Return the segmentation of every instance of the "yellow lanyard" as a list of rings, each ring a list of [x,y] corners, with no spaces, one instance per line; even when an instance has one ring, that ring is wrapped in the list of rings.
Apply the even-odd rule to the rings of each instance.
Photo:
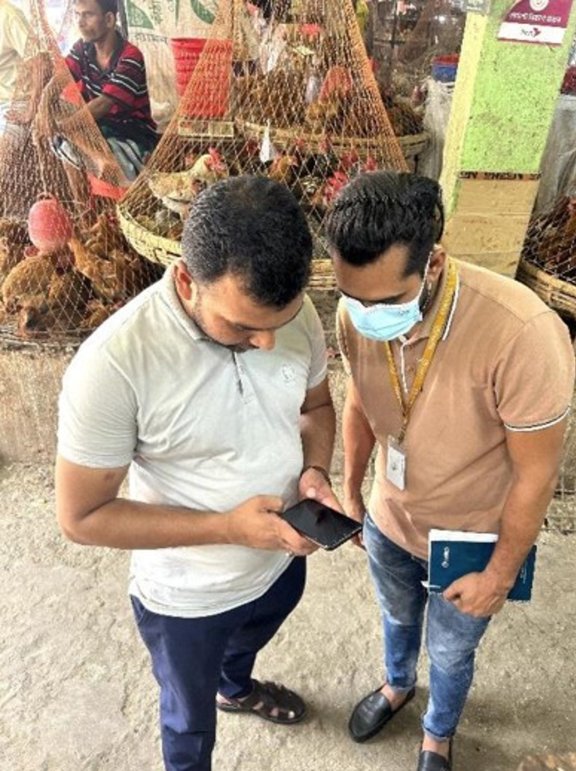
[[[456,264],[448,259],[446,282],[438,311],[434,320],[429,338],[412,384],[407,401],[404,397],[394,356],[389,342],[384,343],[388,362],[390,377],[395,394],[402,411],[403,421],[398,440],[399,444],[404,440],[412,409],[421,390],[439,341],[442,336],[456,290],[458,275]]]

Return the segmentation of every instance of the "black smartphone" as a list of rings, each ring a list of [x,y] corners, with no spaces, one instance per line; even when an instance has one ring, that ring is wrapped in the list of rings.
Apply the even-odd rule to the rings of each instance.
[[[351,538],[362,530],[362,524],[314,499],[305,499],[285,510],[281,515],[290,525],[307,538],[326,550],[333,550]]]

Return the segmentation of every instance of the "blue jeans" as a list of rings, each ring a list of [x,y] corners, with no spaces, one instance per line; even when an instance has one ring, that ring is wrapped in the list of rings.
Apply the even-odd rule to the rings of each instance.
[[[304,558],[295,558],[284,572],[262,597],[232,610],[211,616],[196,618],[185,618],[160,615],[147,610],[137,598],[131,597],[134,613],[140,634],[151,656],[154,675],[160,686],[160,717],[164,763],[167,771],[210,771],[216,728],[216,692],[227,698],[246,697],[252,690],[251,675],[257,652],[266,645],[299,601],[305,585],[306,562]]]
[[[385,655],[384,660],[387,682],[394,691],[407,692],[415,685],[417,677],[416,670],[423,632],[425,607],[428,603],[426,643],[430,664],[429,678],[430,682],[428,706],[422,720],[424,732],[433,739],[443,741],[454,735],[473,679],[475,652],[490,620],[486,618],[476,618],[460,612],[452,603],[444,600],[441,594],[428,593],[421,582],[427,580],[427,562],[410,554],[383,535],[370,517],[366,514],[363,535],[382,616]]]

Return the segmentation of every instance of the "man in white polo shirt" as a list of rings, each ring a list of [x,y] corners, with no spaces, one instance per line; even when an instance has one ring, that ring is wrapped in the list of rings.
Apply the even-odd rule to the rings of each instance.
[[[215,736],[216,710],[251,712],[278,723],[291,724],[303,718],[306,706],[297,694],[279,685],[250,678],[257,652],[268,642],[300,599],[305,579],[305,556],[316,548],[277,515],[287,506],[308,495],[337,506],[327,478],[334,438],[334,414],[327,382],[326,347],[318,315],[304,291],[309,275],[312,244],[307,222],[287,188],[262,177],[237,177],[212,186],[194,201],[183,235],[183,259],[166,271],[165,277],[118,312],[84,343],[65,375],[60,402],[59,443],[56,477],[58,519],[64,533],[76,542],[133,550],[129,591],[140,633],[150,652],[161,691],[161,724],[165,767],[170,770],[209,771]],[[119,487],[129,471],[130,499],[118,498]]]

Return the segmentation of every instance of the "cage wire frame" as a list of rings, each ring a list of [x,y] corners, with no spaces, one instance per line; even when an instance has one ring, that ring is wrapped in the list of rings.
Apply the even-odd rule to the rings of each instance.
[[[148,259],[167,266],[180,255],[180,227],[173,214],[189,201],[177,186],[190,178],[186,157],[193,154],[195,161],[211,147],[221,155],[232,175],[254,173],[271,176],[273,171],[256,167],[248,147],[263,145],[266,135],[274,147],[275,159],[294,157],[298,141],[304,144],[288,187],[295,192],[305,210],[316,243],[312,277],[316,288],[333,289],[334,283],[322,230],[323,206],[314,202],[338,172],[344,156],[356,153],[359,163],[373,162],[377,168],[408,169],[405,155],[419,148],[422,137],[405,137],[406,147],[402,147],[393,131],[370,67],[351,4],[346,0],[302,0],[298,13],[287,26],[298,37],[285,45],[288,69],[276,65],[267,70],[250,69],[256,60],[243,18],[245,8],[242,0],[223,0],[174,116],[148,164],[117,207],[123,230],[133,247]],[[308,103],[304,97],[314,60],[323,61],[319,93]],[[338,164],[324,175],[308,171],[312,159],[332,153]],[[272,78],[284,75],[289,83],[286,101],[269,86]],[[318,46],[303,43],[303,26],[321,28]],[[350,113],[340,110],[351,92],[359,93],[358,103]],[[212,103],[217,72],[222,83],[222,104]],[[322,88],[332,78],[330,88],[322,98]],[[322,181],[308,189],[312,176]],[[336,129],[330,121],[338,121],[344,116]],[[174,180],[173,190],[166,185]],[[281,29],[280,21],[272,30]]]

